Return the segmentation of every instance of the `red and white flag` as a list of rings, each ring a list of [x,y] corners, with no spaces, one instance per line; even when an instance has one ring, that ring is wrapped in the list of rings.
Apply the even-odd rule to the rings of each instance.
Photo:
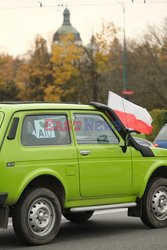
[[[115,112],[126,128],[137,131],[144,134],[151,134],[153,129],[151,124],[152,122],[152,118],[146,109],[139,106],[131,102],[126,100],[120,96],[112,92],[109,92],[108,99],[108,106],[115,111]]]

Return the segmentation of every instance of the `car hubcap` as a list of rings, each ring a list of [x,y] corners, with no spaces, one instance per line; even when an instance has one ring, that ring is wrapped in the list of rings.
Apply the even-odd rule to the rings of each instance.
[[[35,200],[31,206],[28,213],[28,223],[30,228],[33,233],[39,236],[44,236],[48,234],[53,228],[55,223],[56,217],[56,215],[55,210],[53,205],[48,199],[44,198],[40,198],[40,199]]]
[[[164,187],[162,188],[163,187],[159,188],[154,192],[152,199],[152,212],[155,218],[162,221],[163,220],[167,219],[167,188]]]

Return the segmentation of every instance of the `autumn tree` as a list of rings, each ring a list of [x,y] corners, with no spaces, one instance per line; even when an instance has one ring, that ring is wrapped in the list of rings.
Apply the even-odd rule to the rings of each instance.
[[[23,58],[21,59],[17,58],[15,61],[16,73],[15,80],[18,91],[18,93],[17,95],[19,99],[20,100],[22,101],[31,100],[30,93],[31,92],[28,88],[28,85],[30,77],[30,70],[28,60]]]
[[[83,52],[82,48],[76,45],[75,46],[74,38],[73,34],[69,33],[69,34],[61,36],[60,42],[61,43],[57,44],[56,43],[52,45],[51,60],[50,59],[51,67],[51,72],[53,80],[52,84],[48,83],[45,90],[45,100],[60,101],[70,101],[75,100],[75,98],[77,94],[77,90],[79,85],[80,79],[78,67],[79,62],[81,58]]]
[[[38,35],[35,40],[35,46],[34,50],[30,53],[28,61],[24,61],[22,65],[20,67],[20,73],[22,70],[22,75],[19,80],[24,79],[23,84],[24,84],[22,93],[23,93],[25,89],[25,94],[24,99],[30,100],[43,101],[45,98],[45,90],[47,86],[47,85],[52,83],[52,77],[49,66],[50,64],[50,56],[48,51],[47,44],[45,39]]]
[[[5,54],[1,54],[0,57],[0,101],[10,101],[17,100],[18,98],[17,93],[18,95],[18,90],[16,85],[15,82],[15,61],[12,56],[7,55]]]
[[[109,89],[116,93],[121,94],[123,88],[122,77],[122,56],[123,48],[121,40],[119,38],[120,30],[113,24],[108,24],[102,26],[102,31],[92,36],[90,42],[87,46],[77,46],[74,40],[74,36],[70,34],[62,36],[59,44],[53,43],[50,53],[48,50],[46,40],[38,35],[35,40],[34,49],[30,52],[26,58],[14,57],[7,55],[0,55],[0,100],[20,100],[53,101],[74,102],[79,101],[87,103],[91,100],[94,100],[106,103]],[[167,81],[167,21],[165,19],[164,26],[160,28],[149,26],[144,35],[140,37],[140,40],[127,40],[127,55],[128,87],[136,93],[130,97],[130,100],[149,109],[158,108],[166,108],[167,94],[167,89],[166,87]]]
[[[83,48],[85,53],[81,61],[80,69],[80,73],[82,81],[82,87],[80,93],[80,97],[81,101],[92,100],[106,102],[108,90],[111,90],[112,87],[111,76],[112,73],[117,67],[120,68],[120,61],[119,66],[115,64],[120,60],[120,46],[118,36],[119,30],[113,23],[104,25],[102,27],[102,31],[92,36],[89,45]],[[85,96],[81,93],[85,92]]]
[[[153,26],[149,26],[147,30],[141,39],[137,41],[130,41],[128,48],[128,64],[129,80],[130,87],[134,89],[135,93],[131,100],[136,102],[138,104],[146,107],[150,110],[154,108],[161,108],[166,107],[167,97],[167,61],[167,20],[165,20],[163,27],[159,28]]]

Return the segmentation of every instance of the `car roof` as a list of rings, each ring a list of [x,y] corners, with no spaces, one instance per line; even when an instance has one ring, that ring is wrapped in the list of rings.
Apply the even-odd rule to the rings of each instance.
[[[27,110],[50,110],[54,109],[61,110],[97,110],[94,106],[77,103],[64,103],[46,102],[0,102],[0,111],[11,111],[13,112]]]

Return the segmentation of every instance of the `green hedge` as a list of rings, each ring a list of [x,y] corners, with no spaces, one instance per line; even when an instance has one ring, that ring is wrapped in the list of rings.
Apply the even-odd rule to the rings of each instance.
[[[159,110],[157,109],[150,112],[150,113],[153,119],[153,124],[152,122],[153,128],[153,132],[152,134],[148,136],[148,134],[146,137],[148,140],[153,141],[164,124],[167,123],[167,110]]]

